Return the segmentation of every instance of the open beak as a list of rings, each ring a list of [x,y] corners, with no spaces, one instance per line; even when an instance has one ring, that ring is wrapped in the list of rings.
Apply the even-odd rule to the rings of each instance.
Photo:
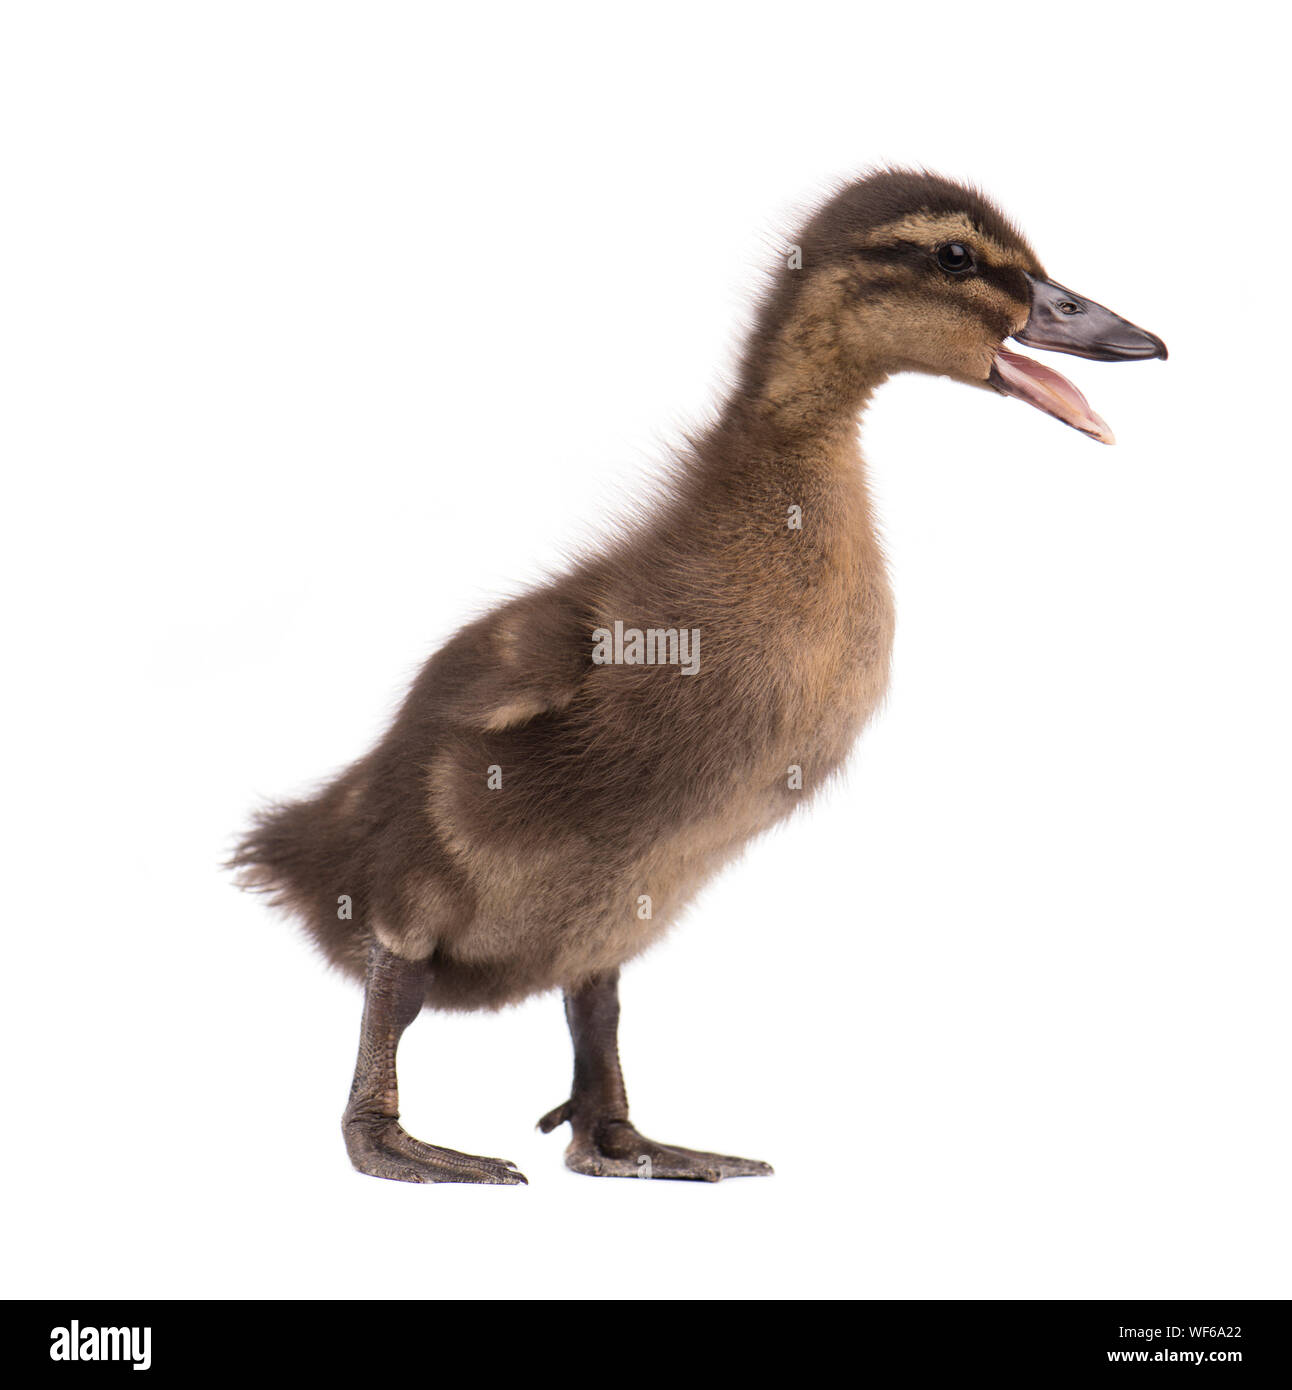
[[[1120,361],[1168,357],[1167,348],[1160,338],[1128,322],[1096,302],[1080,297],[1059,284],[1028,275],[1032,296],[1029,320],[1015,338],[1022,344],[1101,361]],[[1110,428],[1091,408],[1083,394],[1061,374],[1029,358],[1001,347],[997,352],[987,382],[1000,392],[1023,400],[1107,445],[1116,442]]]

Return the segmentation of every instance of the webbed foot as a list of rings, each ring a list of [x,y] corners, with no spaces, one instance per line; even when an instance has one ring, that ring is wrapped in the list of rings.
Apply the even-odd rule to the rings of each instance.
[[[575,1172],[591,1176],[671,1179],[717,1182],[727,1178],[747,1176],[768,1176],[774,1173],[772,1166],[764,1162],[657,1143],[642,1135],[627,1120],[611,1120],[585,1126],[579,1124],[565,1155],[566,1166]],[[551,1112],[538,1123],[546,1133],[570,1118],[568,1103]]]
[[[466,1154],[424,1143],[412,1137],[392,1118],[357,1118],[347,1115],[343,1122],[343,1133],[350,1158],[356,1170],[369,1175],[392,1180],[419,1183],[447,1182],[514,1185],[527,1183],[525,1176],[511,1163],[505,1160]]]

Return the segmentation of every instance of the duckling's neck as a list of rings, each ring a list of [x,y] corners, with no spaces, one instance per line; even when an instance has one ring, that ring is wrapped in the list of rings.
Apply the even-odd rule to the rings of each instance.
[[[721,414],[719,428],[731,436],[798,453],[804,452],[835,456],[841,451],[851,453],[860,421],[875,390],[888,376],[880,370],[872,375],[822,378],[814,376],[809,363],[789,377],[775,379],[755,395],[738,389],[729,398]]]
[[[798,554],[850,574],[858,592],[884,586],[884,562],[869,491],[866,467],[859,445],[859,421],[874,385],[862,382],[847,390],[817,382],[804,391],[771,398],[732,394],[713,429],[699,443],[689,481],[681,499],[702,548],[717,546],[757,554],[751,569],[765,576],[777,571],[783,560],[786,539],[799,538]]]
[[[858,444],[858,426],[875,390],[888,377],[886,370],[854,364],[844,369],[836,362],[822,362],[815,354],[786,351],[746,372],[723,406],[706,452],[707,473],[727,487],[746,485],[759,493],[773,481],[864,490],[864,465]]]
[[[840,330],[846,310],[845,286],[834,279],[805,284],[786,270],[761,312],[744,347],[737,382],[723,419],[727,427],[768,437],[788,445],[809,440],[825,441],[854,434],[858,420],[874,391],[889,376],[879,345],[869,354]]]
[[[841,547],[878,569],[881,564],[858,438],[858,423],[874,391],[889,375],[881,360],[845,342],[839,328],[840,318],[818,294],[787,279],[764,308],[745,347],[737,382],[700,447],[688,494],[698,513],[729,524],[732,516],[763,516],[777,532],[784,523],[783,509],[792,506],[811,511],[822,542],[833,536]]]

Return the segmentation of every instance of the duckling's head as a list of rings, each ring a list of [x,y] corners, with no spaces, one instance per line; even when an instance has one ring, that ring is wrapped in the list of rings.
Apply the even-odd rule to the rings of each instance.
[[[978,191],[929,173],[886,169],[847,185],[814,215],[791,248],[756,329],[744,369],[744,390],[769,402],[795,406],[806,414],[852,386],[866,389],[892,372],[913,371],[943,375],[1023,400],[1102,442],[1113,443],[1113,434],[1076,388],[1057,372],[1004,346],[1007,340],[1102,361],[1133,360],[1168,356],[1162,340],[1051,280],[1023,235]]]

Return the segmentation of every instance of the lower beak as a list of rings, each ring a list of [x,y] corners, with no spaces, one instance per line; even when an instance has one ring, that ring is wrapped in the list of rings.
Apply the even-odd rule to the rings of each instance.
[[[1015,338],[1021,344],[1101,361],[1167,359],[1167,348],[1161,339],[1120,317],[1103,306],[1075,294],[1059,284],[1028,275],[1032,296],[1029,320]],[[1058,372],[1002,347],[993,362],[988,383],[1004,394],[1016,396],[1104,443],[1116,442],[1109,427],[1090,407],[1082,393]]]

